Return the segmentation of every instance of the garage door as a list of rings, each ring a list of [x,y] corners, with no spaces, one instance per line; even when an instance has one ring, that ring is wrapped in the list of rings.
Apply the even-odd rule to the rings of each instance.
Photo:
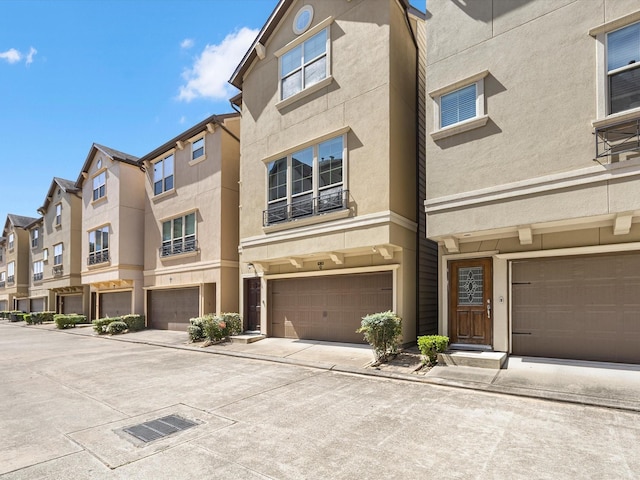
[[[572,257],[553,259],[539,259],[515,262],[512,266],[513,317],[512,322],[513,354],[520,355],[630,363],[640,363],[640,266],[640,255],[636,254],[584,257]]]
[[[307,339],[353,343],[364,343],[363,335],[355,332],[361,325],[361,318],[368,314],[392,309],[393,301],[393,284],[391,272],[370,274],[346,275],[275,280],[269,282],[270,306],[269,317],[271,326],[270,335],[276,337]]]
[[[30,312],[41,312],[45,311],[45,308],[46,298],[42,297],[44,298],[35,298],[30,300]]]
[[[60,298],[61,306],[61,312],[64,314],[70,314],[74,313],[79,314],[83,314],[83,299],[82,295],[65,295]]]
[[[19,299],[21,300],[17,300],[17,310],[20,311],[25,312],[29,312],[30,303],[30,299]]]
[[[192,288],[157,290],[150,290],[148,294],[148,306],[149,320],[151,328],[170,330],[186,331],[189,324],[189,319],[194,318],[199,316],[199,287]]]
[[[8,311],[8,302],[9,301],[4,300],[0,301],[0,311]]]
[[[128,291],[126,292],[104,293],[100,294],[99,301],[99,305],[100,311],[99,316],[100,318],[121,316],[131,314],[131,306],[132,292]]]

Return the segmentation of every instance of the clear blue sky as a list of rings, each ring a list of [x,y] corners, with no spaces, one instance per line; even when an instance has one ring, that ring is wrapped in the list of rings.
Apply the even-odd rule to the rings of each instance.
[[[226,81],[277,3],[271,0],[0,0],[0,213],[0,222],[4,223],[7,213],[37,217],[53,176],[76,180],[93,141],[141,157],[209,115],[230,112],[228,99],[237,92]],[[411,1],[423,12],[426,1]]]

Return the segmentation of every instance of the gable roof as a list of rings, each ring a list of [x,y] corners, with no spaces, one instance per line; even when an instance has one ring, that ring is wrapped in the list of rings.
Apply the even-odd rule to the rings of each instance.
[[[2,235],[4,236],[7,231],[10,223],[14,228],[20,228],[26,230],[32,223],[37,222],[40,218],[29,217],[12,214],[8,214],[3,228]]]
[[[114,161],[118,161],[132,165],[138,166],[138,157],[95,143],[94,142],[88,154],[78,178],[75,183],[75,188],[81,189],[84,181],[84,174],[88,173],[94,155],[99,151],[103,153]]]
[[[278,28],[279,25],[289,9],[297,0],[280,0],[248,50],[230,78],[229,83],[242,91],[243,78],[249,68],[257,58],[256,45],[259,43],[265,47],[269,39]],[[407,11],[412,11],[420,12],[412,8],[408,0],[398,0],[398,3]]]
[[[52,200],[55,189],[59,188],[66,193],[77,194],[81,190],[75,186],[75,182],[70,180],[63,179],[58,177],[54,177],[51,183],[43,204],[38,210],[39,213],[44,214]]]

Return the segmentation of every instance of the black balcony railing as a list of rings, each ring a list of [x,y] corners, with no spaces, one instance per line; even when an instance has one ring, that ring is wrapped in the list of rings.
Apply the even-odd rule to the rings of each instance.
[[[55,265],[53,268],[53,276],[56,277],[62,276],[64,271],[63,269],[63,265]]]
[[[300,197],[289,204],[283,203],[275,203],[269,206],[267,210],[263,211],[263,226],[267,226],[290,221],[301,218],[324,214],[332,211],[348,209],[348,190],[341,190],[322,193],[317,197],[312,197],[308,196]]]
[[[5,281],[0,281],[0,288],[5,288]]]
[[[7,277],[7,284],[9,285],[13,285],[15,282],[15,276],[13,275]]]
[[[110,260],[109,255],[109,251],[107,250],[102,250],[100,251],[95,253],[91,253],[89,256],[87,261],[88,265],[94,265],[102,263],[107,262]]]
[[[640,152],[640,118],[611,125],[603,126],[595,129],[596,149],[596,159],[612,155],[630,152]]]
[[[187,253],[194,252],[198,251],[198,246],[196,238],[188,238],[186,239],[181,239],[166,243],[159,248],[159,253],[161,257],[165,257]]]
[[[42,281],[43,279],[43,273],[35,273],[33,276],[33,281],[35,282]]]

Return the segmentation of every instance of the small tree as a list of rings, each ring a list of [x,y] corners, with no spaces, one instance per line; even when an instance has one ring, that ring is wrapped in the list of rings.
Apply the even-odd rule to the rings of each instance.
[[[395,313],[387,310],[386,312],[376,313],[362,317],[361,327],[355,332],[363,333],[366,341],[373,347],[376,365],[386,360],[390,354],[397,353],[402,331],[401,322],[401,318]]]

